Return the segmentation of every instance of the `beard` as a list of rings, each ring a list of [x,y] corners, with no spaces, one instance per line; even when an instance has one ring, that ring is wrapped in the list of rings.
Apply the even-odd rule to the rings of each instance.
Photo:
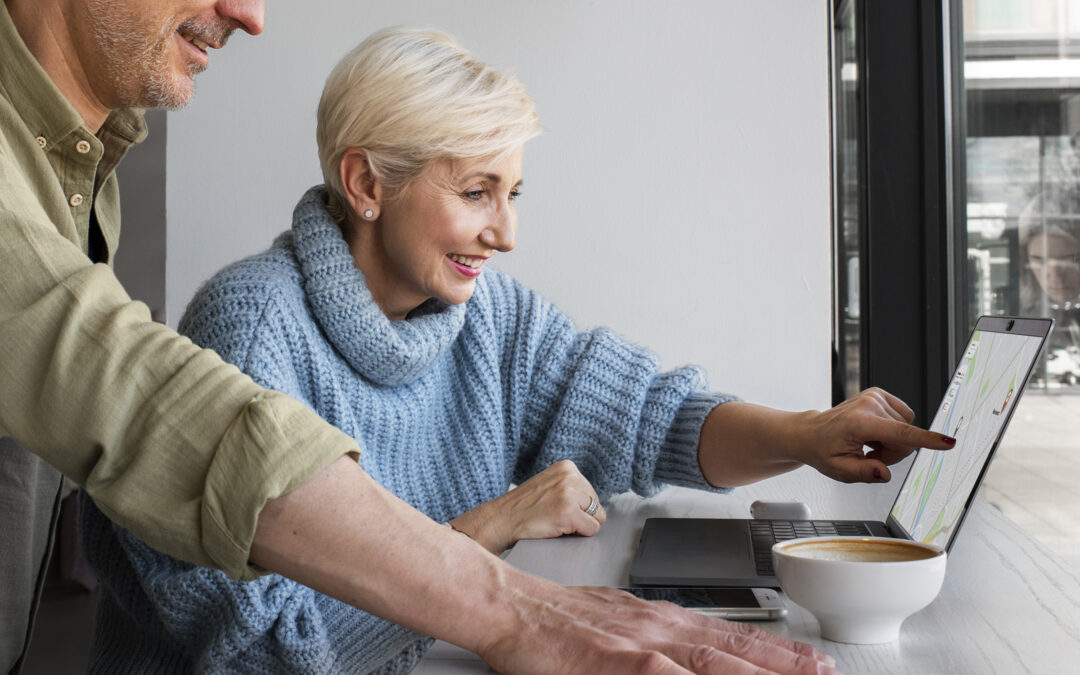
[[[112,107],[178,109],[187,104],[194,92],[194,78],[206,68],[202,63],[186,60],[184,72],[176,72],[170,60],[170,49],[178,31],[224,47],[233,30],[232,26],[218,19],[193,18],[182,21],[172,20],[158,29],[147,25],[148,19],[133,12],[114,0],[89,0],[88,5],[92,33],[103,56],[104,75],[115,98]]]

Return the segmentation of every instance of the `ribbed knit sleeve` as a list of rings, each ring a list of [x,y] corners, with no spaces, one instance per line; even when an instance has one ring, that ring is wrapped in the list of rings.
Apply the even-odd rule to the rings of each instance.
[[[700,368],[690,366],[662,373],[658,358],[648,350],[632,344],[605,328],[581,332],[549,302],[505,275],[489,274],[479,302],[492,308],[492,320],[506,340],[503,369],[506,374],[507,397],[518,435],[518,456],[514,481],[520,481],[562,459],[572,459],[602,496],[630,490],[642,495],[651,495],[665,483],[722,491],[706,483],[697,461],[698,440],[705,417],[716,406],[735,397],[704,392],[706,380]]]
[[[739,399],[729,394],[702,392],[690,392],[681,404],[672,422],[656,463],[656,476],[663,482],[675,485],[710,490],[716,492],[729,492],[732,488],[719,488],[711,486],[705,481],[698,460],[698,447],[702,428],[706,417],[718,405]]]

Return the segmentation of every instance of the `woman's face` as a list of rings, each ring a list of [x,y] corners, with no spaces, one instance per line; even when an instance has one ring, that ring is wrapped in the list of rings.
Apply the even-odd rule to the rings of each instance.
[[[1048,297],[1054,302],[1061,303],[1076,299],[1080,292],[1080,240],[1062,233],[1049,233],[1034,236],[1028,243],[1027,250],[1030,269]]]
[[[399,198],[383,202],[377,221],[361,224],[360,236],[354,236],[350,248],[376,302],[390,319],[402,319],[412,310],[430,298],[437,298],[449,304],[459,304],[469,300],[486,262],[497,252],[510,251],[515,245],[517,218],[515,203],[522,181],[522,151],[520,147],[513,152],[476,159],[439,161],[428,167]]]

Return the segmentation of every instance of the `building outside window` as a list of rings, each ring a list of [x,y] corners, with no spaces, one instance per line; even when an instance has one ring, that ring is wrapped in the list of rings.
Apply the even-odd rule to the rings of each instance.
[[[981,495],[1079,570],[1080,549],[1073,523],[1080,522],[1080,501],[1074,491],[1080,472],[1080,0],[962,0],[962,44],[952,44],[952,59],[963,59],[963,120],[954,127],[963,134],[963,155],[953,158],[965,192],[966,222],[957,222],[955,242],[964,242],[966,263],[956,300],[957,332],[966,334],[980,314],[1036,315],[1056,318],[1056,328],[985,481]]]

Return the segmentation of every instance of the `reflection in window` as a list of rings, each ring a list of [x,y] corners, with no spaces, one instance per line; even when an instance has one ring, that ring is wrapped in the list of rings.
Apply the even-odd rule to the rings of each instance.
[[[1080,377],[1080,266],[1080,180],[1070,184],[1044,189],[1021,212],[1018,230],[1020,267],[1019,290],[1021,311],[1026,314],[1055,317],[1056,326],[1039,373],[1047,387],[1054,384],[1070,387],[1076,386]]]
[[[1016,314],[1055,317],[1057,325],[986,480],[983,496],[1079,569],[1080,549],[1075,543],[1080,504],[1071,487],[1080,475],[1080,459],[1074,439],[1080,436],[1080,291],[1080,0],[953,0],[962,5],[965,95],[967,222],[959,224],[967,240],[966,282],[958,305],[969,330],[980,314]]]
[[[1080,269],[1074,264],[1080,241],[1080,1],[967,0],[964,4],[965,70],[967,129],[967,195],[968,279],[966,311],[969,325],[983,313],[1006,313],[1055,317],[1057,325],[1047,356],[1040,364],[1035,382],[1045,391],[1075,387],[1080,377]]]

